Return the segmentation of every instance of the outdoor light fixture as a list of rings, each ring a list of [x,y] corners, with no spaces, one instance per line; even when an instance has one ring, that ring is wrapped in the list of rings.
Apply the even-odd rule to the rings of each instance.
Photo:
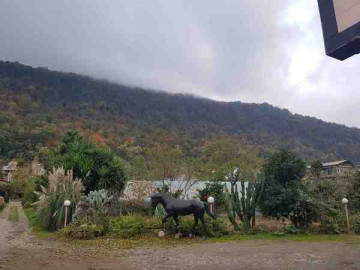
[[[207,200],[207,201],[209,204],[213,204],[215,201],[214,197],[210,196],[209,196]]]
[[[67,224],[68,208],[71,204],[71,201],[69,200],[65,200],[63,206],[64,204],[65,210],[65,217],[64,226],[65,228]]]
[[[350,232],[350,226],[349,219],[348,206],[348,202],[349,202],[347,198],[344,198],[343,197],[342,202],[345,206],[346,217],[347,221],[347,225],[348,235]]]
[[[71,203],[70,200],[65,200],[64,202],[64,206],[67,207],[69,207]]]
[[[318,0],[320,14],[325,46],[326,54],[339,60],[344,60],[356,54],[360,53],[360,0]]]
[[[207,198],[207,202],[209,203],[210,212],[213,213],[213,205],[215,201],[214,197],[210,196]]]

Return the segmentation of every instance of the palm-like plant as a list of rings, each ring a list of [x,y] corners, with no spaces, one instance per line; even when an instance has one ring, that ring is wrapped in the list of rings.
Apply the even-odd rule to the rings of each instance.
[[[77,137],[70,133],[70,134],[61,146],[56,150],[46,153],[42,158],[47,169],[54,167],[62,167],[66,170],[73,170],[73,176],[84,180],[84,184],[86,189],[86,194],[93,190],[106,189],[116,190],[116,191],[120,192],[124,189],[127,178],[125,171],[125,166],[124,161],[109,149],[99,147],[90,141],[83,139],[79,136]]]

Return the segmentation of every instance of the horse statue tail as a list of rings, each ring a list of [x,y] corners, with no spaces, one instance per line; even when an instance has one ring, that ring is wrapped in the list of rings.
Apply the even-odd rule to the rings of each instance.
[[[217,219],[217,218],[214,214],[210,212],[208,203],[204,202],[205,210],[208,215],[213,219]]]

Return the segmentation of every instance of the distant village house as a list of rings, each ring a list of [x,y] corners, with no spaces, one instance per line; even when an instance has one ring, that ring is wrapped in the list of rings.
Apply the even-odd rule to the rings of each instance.
[[[14,173],[16,169],[18,164],[16,160],[12,160],[12,161],[8,163],[9,164],[3,166],[1,170],[0,181],[5,182],[9,182],[11,181],[13,177],[13,173]]]
[[[324,177],[329,177],[342,176],[356,172],[355,171],[355,165],[349,160],[340,160],[338,161],[337,161],[322,163],[322,167],[320,169],[319,176]],[[307,167],[309,175],[312,171],[312,169],[310,165]]]
[[[42,176],[46,174],[46,171],[43,165],[39,162],[38,158],[36,158],[32,161],[31,166],[31,171],[33,176]]]

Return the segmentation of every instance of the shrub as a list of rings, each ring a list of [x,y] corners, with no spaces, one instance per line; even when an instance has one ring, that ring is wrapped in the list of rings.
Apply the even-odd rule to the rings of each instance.
[[[360,217],[358,217],[354,225],[354,232],[356,235],[360,235]]]
[[[5,202],[4,198],[0,196],[0,213],[5,207]]]
[[[337,224],[329,221],[324,221],[326,222],[322,222],[320,226],[320,232],[322,233],[334,235],[335,234],[339,234],[340,232],[338,228]]]
[[[110,203],[113,198],[113,196],[108,196],[108,191],[107,191],[103,189],[102,190],[96,191],[92,191],[88,194],[87,199],[89,202],[91,209],[92,214],[91,219],[93,223],[99,225],[104,228],[107,229],[109,217],[108,214],[108,207]]]
[[[31,206],[31,204],[37,201],[38,197],[34,191],[36,191],[36,179],[29,179],[29,180],[25,182],[23,188],[22,193],[22,197],[21,201],[25,208]]]
[[[255,226],[250,229],[250,233],[252,234],[263,233],[261,234],[265,233],[269,233],[273,231],[268,227],[264,225],[257,225]]]
[[[108,233],[111,235],[117,236],[121,238],[131,238],[141,234],[145,234],[153,232],[153,231],[161,228],[161,223],[159,219],[151,218],[146,217],[141,215],[127,215],[110,220],[108,229]]]
[[[65,172],[61,167],[49,173],[49,187],[47,191],[44,187],[43,189],[43,193],[38,193],[39,197],[39,201],[33,204],[37,206],[35,217],[35,222],[43,229],[53,231],[62,228],[65,216],[63,204],[65,200],[70,200],[71,204],[68,210],[68,214],[67,218],[70,223],[72,215],[75,211],[76,204],[80,199],[83,188],[83,186],[80,180],[73,180],[72,171]]]
[[[218,237],[229,234],[229,231],[227,230],[226,223],[220,217],[215,220],[207,216],[205,216],[205,235],[209,237]],[[202,225],[200,221],[198,225],[195,229],[194,232],[192,232],[192,227],[193,229],[194,222],[193,218],[183,217],[180,220],[180,230],[182,231],[194,233],[196,235],[202,235]],[[175,231],[175,225],[171,230]]]
[[[160,218],[148,217],[138,214],[134,214],[110,219],[106,226],[102,224],[94,224],[96,223],[81,220],[62,229],[60,233],[72,238],[83,239],[89,239],[100,236],[107,235],[119,237],[125,239],[133,238],[138,236],[151,234],[155,235],[162,227]],[[228,233],[225,222],[221,219],[213,220],[209,217],[206,217],[206,235],[210,237],[219,237],[223,235],[227,235]],[[181,232],[191,233],[194,222],[193,218],[185,217],[181,217],[180,222]],[[175,234],[175,223],[173,219],[169,219],[165,229],[168,234]],[[202,235],[202,225],[200,222],[194,232],[195,235]]]
[[[301,200],[295,205],[293,210],[289,217],[296,229],[308,229],[312,222],[316,221],[318,219],[320,210],[320,206],[317,204],[305,198]]]
[[[74,239],[92,239],[97,237],[102,236],[105,234],[105,230],[103,226],[101,225],[89,223],[77,224],[79,223],[75,224],[70,224],[66,227],[62,229],[59,233],[67,236]]]
[[[8,184],[10,188],[10,198],[14,199],[18,199],[22,194],[23,189],[24,191],[24,187],[27,181],[23,179],[19,179],[17,178],[15,179],[14,179],[10,182]]]
[[[205,184],[205,188],[201,190],[199,190],[199,194],[200,200],[206,202],[208,197],[212,195],[215,199],[215,203],[217,206],[221,206],[225,205],[226,201],[224,193],[224,185],[220,182],[211,182]]]
[[[11,189],[10,185],[7,183],[0,182],[0,196],[4,197],[6,203],[8,203],[12,192]]]

